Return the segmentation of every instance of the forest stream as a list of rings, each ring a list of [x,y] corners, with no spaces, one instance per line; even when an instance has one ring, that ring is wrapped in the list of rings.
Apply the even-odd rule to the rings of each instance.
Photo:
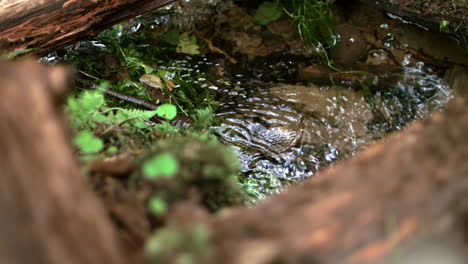
[[[296,29],[296,25],[290,16],[282,15],[262,26],[258,21],[259,3],[252,1],[212,1],[192,0],[140,16],[102,33],[96,39],[81,42],[43,57],[43,61],[51,63],[68,62],[83,76],[77,85],[87,90],[95,78],[115,82],[107,93],[118,98],[112,102],[118,106],[136,102],[137,107],[156,109],[159,103],[173,103],[181,110],[172,123],[180,127],[191,126],[194,108],[207,107],[214,111],[215,120],[209,130],[217,138],[235,151],[241,166],[240,184],[254,194],[254,200],[264,198],[290,185],[312,177],[319,170],[352,156],[377,141],[417,120],[425,119],[434,112],[440,110],[454,97],[465,93],[468,59],[465,48],[458,40],[392,14],[383,12],[360,3],[334,5],[330,24],[321,24],[321,42],[310,44]],[[146,99],[142,101],[121,93],[133,89],[131,95]]]
[[[468,7],[464,1],[420,0],[409,1],[259,0],[197,0],[153,2],[166,7],[144,13],[140,6],[132,2],[88,6],[94,13],[85,14],[102,18],[101,9],[118,13],[127,7],[138,16],[111,27],[114,22],[95,21],[67,47],[59,43],[68,31],[58,32],[55,40],[61,48],[40,49],[19,49],[2,56],[9,59],[30,53],[43,56],[39,59],[1,62],[5,73],[6,98],[3,127],[8,136],[3,139],[12,154],[4,163],[14,188],[5,191],[10,217],[5,221],[24,233],[25,241],[38,234],[38,249],[50,250],[41,243],[51,234],[71,234],[64,249],[78,250],[77,256],[88,250],[70,245],[81,235],[69,220],[76,214],[89,227],[99,229],[90,213],[78,210],[85,198],[97,194],[94,210],[102,216],[102,226],[108,225],[110,237],[122,244],[122,253],[138,260],[133,263],[220,263],[219,259],[232,263],[392,263],[405,242],[435,242],[452,247],[436,237],[463,244],[462,256],[466,253],[467,207],[463,201],[466,195],[466,145],[467,117],[465,96],[468,92],[468,34],[464,12]],[[41,113],[15,109],[31,102],[49,114],[42,122]],[[69,12],[84,12],[76,1],[65,1]],[[29,226],[42,224],[48,232],[29,232]],[[23,129],[23,118],[42,130]],[[102,22],[103,32],[93,31],[94,22]],[[73,90],[65,96],[68,77],[72,80]],[[24,215],[16,212],[16,204],[29,210]],[[30,23],[35,24],[37,12],[33,9]],[[12,25],[11,33],[25,25]],[[23,67],[31,70],[31,76],[24,75]],[[56,140],[60,147],[47,147]],[[62,157],[70,167],[61,167]],[[90,230],[90,238],[101,233]],[[56,209],[67,213],[63,219]],[[82,188],[83,196],[72,188]],[[15,223],[24,220],[26,228]],[[62,28],[51,22],[50,28]],[[44,5],[55,10],[58,5]],[[61,240],[50,240],[61,246]]]
[[[307,45],[301,40],[289,18],[284,16],[264,26],[256,25],[252,4],[242,6],[226,1],[191,1],[179,5],[177,8],[139,17],[127,23],[122,30],[131,35],[151,35],[154,31],[164,35],[166,42],[150,40],[136,45],[147,46],[158,45],[167,56],[173,55],[176,59],[154,61],[159,69],[170,73],[176,71],[185,82],[209,89],[220,102],[215,109],[217,124],[211,127],[212,132],[235,150],[241,162],[241,170],[246,183],[252,179],[260,193],[267,194],[280,190],[286,185],[301,181],[314,175],[316,171],[355,154],[370,144],[392,132],[402,129],[411,122],[426,118],[433,112],[442,109],[461,87],[451,89],[450,84],[467,77],[462,67],[468,65],[466,50],[454,40],[394,15],[358,5],[335,7],[335,33],[329,39],[330,47]],[[171,33],[199,40],[185,46],[178,43],[175,54],[173,46],[169,45]],[[87,46],[79,47],[74,51],[83,54],[97,50],[106,53],[107,46],[96,41]],[[154,101],[165,97],[153,90],[159,85],[151,85],[151,75],[144,75],[139,80],[147,86]],[[108,67],[113,58],[108,54],[103,60]],[[46,60],[53,61],[57,57],[50,55]],[[328,55],[324,55],[325,48],[330,50]]]

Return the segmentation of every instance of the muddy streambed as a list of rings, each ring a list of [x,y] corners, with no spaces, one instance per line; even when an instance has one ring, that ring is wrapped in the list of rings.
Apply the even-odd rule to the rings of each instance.
[[[242,166],[243,184],[252,184],[263,194],[274,192],[289,184],[309,178],[319,170],[341,159],[349,158],[370,144],[385,137],[389,133],[402,129],[411,122],[428,117],[432,112],[440,110],[455,94],[449,86],[466,75],[467,56],[464,49],[446,36],[426,30],[397,17],[356,5],[335,9],[336,39],[338,45],[330,49],[329,57],[324,57],[321,50],[301,41],[291,20],[286,16],[265,26],[254,24],[255,9],[225,1],[190,1],[172,9],[146,15],[129,22],[121,29],[134,36],[149,36],[147,42],[141,41],[136,44],[142,49],[156,47],[165,54],[165,59],[155,58],[151,65],[169,73],[176,72],[183,81],[208,90],[218,102],[215,112],[217,123],[210,129],[219,139],[232,147],[238,155]],[[97,41],[73,48],[76,54],[99,54],[109,76],[126,64],[115,60],[116,55],[107,49],[105,43]],[[189,45],[168,44],[168,33],[176,29],[179,37],[186,34],[198,40]],[[151,96],[151,87],[140,76],[139,81],[148,88],[149,98],[156,102],[156,96]],[[66,56],[53,54],[44,59],[52,62]],[[334,67],[325,67],[328,62]]]

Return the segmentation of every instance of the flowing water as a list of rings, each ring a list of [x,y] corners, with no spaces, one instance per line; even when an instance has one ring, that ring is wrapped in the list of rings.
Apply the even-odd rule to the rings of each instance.
[[[248,84],[228,93],[217,112],[217,117],[221,120],[221,124],[213,129],[224,140],[234,145],[241,159],[243,172],[249,177],[258,178],[278,178],[292,180],[300,180],[312,176],[317,170],[330,164],[337,160],[350,157],[369,144],[391,132],[402,128],[413,120],[427,117],[430,113],[439,109],[450,99],[451,95],[449,88],[440,77],[433,73],[432,69],[421,63],[414,67],[407,67],[401,74],[401,78],[391,86],[373,96],[374,103],[370,104],[362,92],[345,86],[318,86],[313,84],[299,85],[272,83],[260,85]]]
[[[395,131],[399,130],[415,120],[423,119],[444,106],[452,96],[450,89],[444,82],[442,76],[444,71],[426,64],[421,60],[414,58],[406,43],[399,42],[398,36],[402,39],[418,38],[419,32],[410,36],[393,22],[386,19],[376,28],[382,39],[364,35],[344,35],[357,42],[366,39],[373,42],[374,51],[369,51],[367,63],[373,65],[389,63],[390,58],[395,59],[401,68],[394,75],[390,82],[383,82],[372,87],[373,93],[371,97],[364,94],[362,89],[346,82],[322,84],[311,81],[303,82],[298,79],[300,65],[310,63],[309,55],[293,54],[286,52],[275,55],[261,56],[251,60],[252,55],[251,46],[243,44],[259,40],[254,36],[243,36],[236,40],[240,49],[249,49],[249,62],[228,67],[206,58],[195,59],[197,63],[185,61],[182,67],[190,68],[189,64],[196,65],[196,71],[206,72],[214,67],[218,71],[227,71],[218,83],[228,80],[233,85],[211,87],[218,95],[220,102],[215,114],[220,123],[211,130],[223,141],[234,148],[241,162],[243,174],[247,180],[252,179],[261,193],[271,193],[290,183],[299,181],[312,176],[320,169],[330,165],[339,160],[350,157],[372,143]],[[259,52],[263,52],[266,47],[259,47]],[[398,33],[392,32],[392,27],[396,29]],[[187,73],[188,80],[191,74]]]

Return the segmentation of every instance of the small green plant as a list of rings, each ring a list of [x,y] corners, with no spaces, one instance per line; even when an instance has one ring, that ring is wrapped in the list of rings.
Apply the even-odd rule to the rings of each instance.
[[[101,128],[100,136],[104,135],[109,131],[118,127],[125,128],[134,134],[140,129],[152,129],[144,122],[156,115],[171,120],[176,116],[177,110],[175,106],[170,104],[165,104],[161,105],[155,110],[126,109],[114,107],[109,109],[105,103],[103,92],[110,84],[104,83],[97,89],[84,91],[75,96],[70,96],[67,101],[67,110],[71,126],[74,130],[79,132],[74,140],[75,144],[83,154],[97,153],[103,149],[103,140],[94,136],[96,129]]]
[[[158,197],[153,197],[149,200],[148,205],[149,211],[155,215],[158,216],[164,215],[167,211],[168,210],[167,203],[162,199]]]
[[[156,115],[171,120],[176,116],[177,111],[175,106],[170,104],[164,104],[160,106],[155,110],[126,109],[120,108],[109,108],[105,106],[104,99],[102,91],[97,90],[93,91],[85,91],[76,97],[68,97],[68,109],[72,127],[78,130],[94,129],[98,124],[103,123],[110,125],[130,122],[134,125],[140,128],[148,126],[141,121],[147,120]]]
[[[95,91],[85,91],[77,96],[72,96],[67,99],[67,106],[69,118],[72,127],[77,131],[95,129],[97,122],[103,122],[106,118],[99,110],[104,104],[104,97],[101,89],[105,89],[108,87],[108,83],[103,83],[99,89]]]
[[[325,65],[332,70],[341,73],[358,75],[362,77],[358,80],[367,100],[371,104],[373,104],[374,99],[369,87],[366,83],[368,76],[364,73],[360,71],[343,71],[338,69],[332,65],[327,53],[329,48],[333,48],[336,43],[336,38],[334,34],[334,21],[331,7],[335,0],[278,0],[282,5],[286,12],[294,21],[297,25],[298,31],[300,36],[303,41],[310,43],[316,47]]]
[[[74,140],[75,145],[80,149],[81,153],[86,154],[91,154],[100,152],[103,149],[104,145],[103,141],[99,138],[95,137],[93,133],[89,131],[85,131],[78,133]]]
[[[181,32],[177,29],[173,29],[165,33],[155,33],[153,29],[140,30],[135,33],[120,24],[104,31],[91,41],[82,41],[78,47],[68,47],[64,60],[75,67],[81,73],[96,80],[115,79],[115,75],[119,75],[119,81],[112,84],[112,89],[125,94],[139,97],[148,101],[152,100],[146,83],[142,81],[142,77],[154,76],[160,79],[159,87],[163,92],[166,102],[175,105],[179,112],[187,116],[193,115],[197,109],[201,109],[210,106],[216,106],[215,92],[209,89],[210,83],[206,79],[203,72],[193,70],[186,66],[181,67],[177,65],[181,60],[190,61],[199,54],[199,47],[195,35],[190,32]],[[109,67],[103,62],[111,57],[116,67],[109,71]],[[114,99],[105,99],[109,102],[121,107],[127,105]],[[160,50],[162,42],[170,43],[172,46],[166,46],[164,53]],[[88,56],[89,53],[98,54],[99,58]],[[193,59],[195,64],[197,59]]]
[[[442,20],[439,25],[440,31],[442,32],[449,33],[449,26],[450,22],[446,20]]]
[[[196,193],[205,207],[214,211],[225,206],[244,203],[244,194],[236,180],[239,170],[239,164],[235,155],[229,148],[223,145],[211,137],[191,134],[185,136],[178,136],[168,137],[157,141],[152,147],[153,150],[141,159],[142,168],[141,171],[141,176],[150,182],[155,189],[154,195],[165,201],[169,207],[175,202],[188,199],[192,195]]]
[[[209,127],[213,124],[214,120],[214,113],[212,108],[210,107],[205,107],[207,108],[195,110],[197,111],[194,117],[194,122],[191,126],[196,130],[200,131],[209,129]]]
[[[277,0],[292,19],[297,26],[298,33],[303,40],[318,46],[319,43],[325,47],[332,47],[335,41],[334,32],[334,21],[331,6],[335,1],[333,0]]]
[[[168,153],[159,154],[148,160],[143,164],[143,172],[147,179],[153,179],[159,177],[166,177],[171,178],[177,172],[178,164],[177,160],[173,156],[172,154]]]
[[[179,127],[171,125],[171,124],[167,122],[163,122],[161,123],[156,125],[154,128],[159,135],[166,137],[175,135],[179,135],[181,134],[181,130]]]
[[[148,210],[158,217],[164,215],[173,202],[187,199],[193,188],[199,191],[201,202],[208,208],[214,211],[225,206],[244,203],[245,197],[236,180],[239,166],[237,157],[221,144],[209,130],[214,120],[214,110],[217,104],[215,98],[216,94],[211,88],[212,84],[202,71],[193,71],[199,64],[197,39],[189,32],[180,32],[176,29],[165,33],[157,33],[153,30],[139,30],[133,32],[120,25],[105,31],[91,41],[84,41],[77,45],[68,47],[63,59],[83,75],[97,83],[103,80],[115,80],[112,84],[106,81],[96,90],[80,90],[68,99],[67,111],[70,118],[70,123],[77,133],[86,132],[85,136],[76,139],[76,143],[82,154],[88,153],[106,155],[112,155],[129,150],[142,149],[152,149],[141,156],[138,180],[147,181],[158,190],[148,202]],[[158,100],[165,103],[153,110],[132,109],[135,105],[107,96],[102,91],[109,89],[154,102]],[[188,129],[171,125],[169,121],[155,124],[148,120],[155,115],[171,120],[178,112],[181,117],[191,117],[193,123]],[[160,49],[164,42],[172,44],[164,46],[164,53]],[[164,95],[159,97],[153,96],[152,91]],[[82,83],[84,89],[88,83]],[[93,53],[97,56],[86,56]]]

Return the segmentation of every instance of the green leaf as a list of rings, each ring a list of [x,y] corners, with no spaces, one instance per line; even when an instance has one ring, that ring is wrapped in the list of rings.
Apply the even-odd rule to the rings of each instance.
[[[99,123],[101,123],[109,121],[109,118],[103,114],[99,112],[94,112],[92,116],[92,121]]]
[[[276,2],[272,2],[266,1],[261,4],[257,10],[255,18],[256,22],[261,25],[266,25],[277,20],[278,19],[282,16],[283,12],[281,8]]]
[[[149,119],[155,115],[158,114],[157,110],[151,111],[147,110],[133,109],[120,109],[119,107],[118,111],[115,116],[116,120],[116,122],[124,122],[133,119],[141,118],[146,120]]]
[[[78,97],[70,97],[68,100],[68,106],[72,117],[83,118],[87,118],[91,114],[98,110],[104,103],[104,97],[101,91],[86,91],[81,93]]]
[[[75,145],[79,148],[81,152],[86,154],[97,153],[102,150],[102,149],[104,145],[102,140],[96,137],[92,133],[88,131],[85,131],[80,133],[76,136],[74,141]]]
[[[200,130],[207,129],[211,126],[214,120],[214,115],[213,110],[209,107],[208,107],[204,109],[197,109],[196,115],[194,119],[195,121],[193,125],[196,129]]]
[[[155,197],[151,198],[148,204],[148,205],[150,212],[156,215],[162,215],[167,212],[167,205],[165,201],[159,198]]]
[[[143,165],[143,172],[145,176],[149,179],[154,179],[158,177],[165,177],[169,178],[173,176],[177,171],[178,167],[178,163],[171,153],[164,153],[156,156],[146,161]]]
[[[448,27],[450,23],[450,22],[446,20],[442,20],[440,23],[439,28],[440,26],[440,31],[447,33],[449,32],[449,27]]]
[[[118,152],[118,148],[115,146],[110,146],[106,151],[107,154],[116,154]]]
[[[164,79],[168,80],[172,80],[174,78],[175,74],[174,72],[164,71],[166,70],[161,70],[157,72],[157,76]]]
[[[93,112],[99,109],[104,103],[104,97],[102,93],[101,92],[85,91],[80,99],[80,103],[87,111],[92,112]]]
[[[176,117],[177,113],[177,109],[174,105],[170,104],[162,104],[155,110],[157,115],[165,118],[169,120],[171,120]]]
[[[180,131],[181,130],[177,127],[172,125],[167,122],[163,122],[161,123],[156,125],[154,128],[157,132],[158,134],[167,136],[171,135],[175,135],[179,133]]]
[[[110,87],[110,82],[108,81],[102,81],[98,86],[96,89],[100,92],[103,92]]]
[[[96,123],[103,122],[103,117],[99,110],[104,104],[104,97],[102,91],[94,90],[92,91],[85,91],[81,93],[77,96],[72,96],[68,97],[67,102],[68,114],[70,121],[71,126],[75,129],[79,130],[95,128]]]

